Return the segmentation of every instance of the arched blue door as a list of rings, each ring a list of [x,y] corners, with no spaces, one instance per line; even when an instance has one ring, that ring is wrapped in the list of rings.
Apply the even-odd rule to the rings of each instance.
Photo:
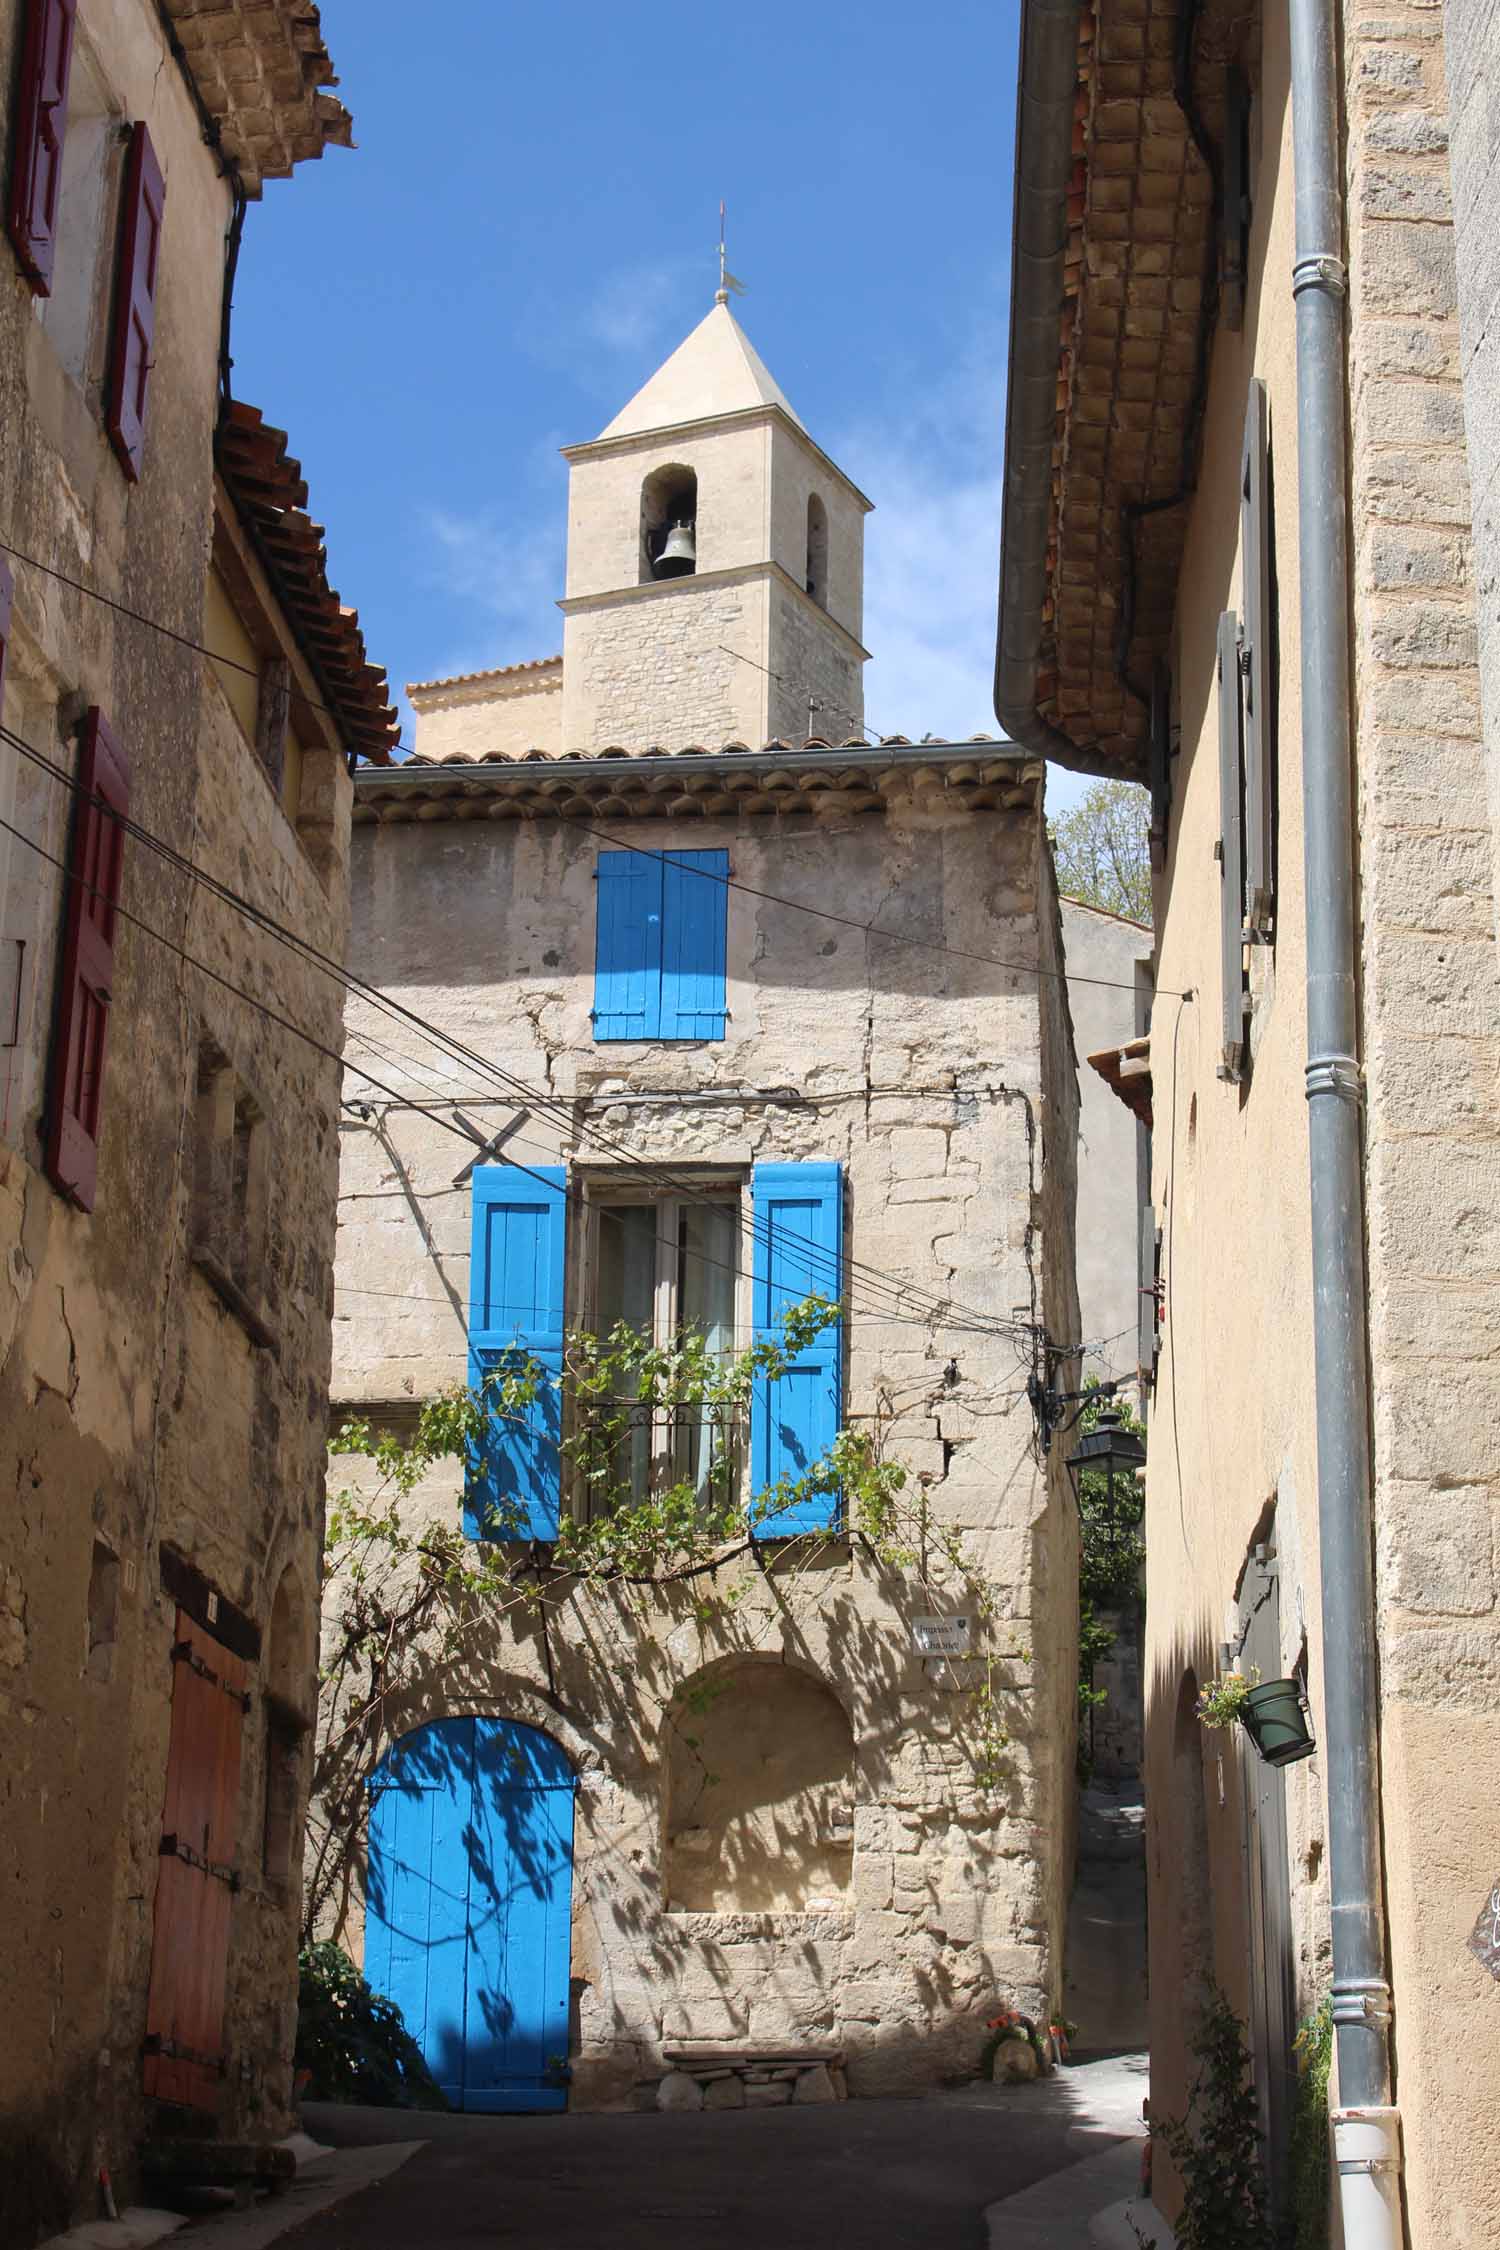
[[[560,2069],[568,2047],[574,1774],[564,1753],[548,1735],[517,1722],[477,1717],[436,1721],[397,1742],[372,1777],[366,1912],[365,1974],[372,1987],[395,2000],[445,2095],[456,2108],[471,2111],[532,2111],[564,2108],[567,2094]]]

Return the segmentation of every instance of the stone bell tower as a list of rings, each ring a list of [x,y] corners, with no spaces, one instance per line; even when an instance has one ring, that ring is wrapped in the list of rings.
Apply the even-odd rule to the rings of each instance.
[[[564,449],[571,469],[564,635],[562,749],[570,751],[677,749],[820,735],[836,741],[862,732],[863,518],[872,505],[813,442],[735,320],[722,289],[708,315],[595,440]]]

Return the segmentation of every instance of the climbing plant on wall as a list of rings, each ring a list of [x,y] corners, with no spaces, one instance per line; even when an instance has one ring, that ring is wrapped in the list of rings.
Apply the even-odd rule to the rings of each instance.
[[[332,1443],[334,1457],[358,1460],[357,1482],[329,1497],[325,1546],[325,1648],[305,1924],[318,1929],[345,1882],[362,1822],[364,1776],[417,1677],[440,1666],[450,1677],[493,1656],[500,1622],[536,1649],[546,1699],[562,1710],[567,1659],[585,1645],[598,1662],[602,1632],[637,1698],[667,1714],[684,1684],[661,1655],[664,1631],[690,1626],[703,1654],[754,1647],[757,1633],[782,1628],[837,1593],[830,1560],[848,1554],[932,1607],[941,1597],[974,1618],[978,1653],[969,1661],[959,1726],[974,1787],[993,1791],[1005,1777],[1011,1708],[1029,1652],[1007,1628],[1001,1592],[980,1571],[964,1534],[932,1510],[924,1483],[885,1453],[879,1415],[862,1427],[841,1426],[819,1459],[752,1492],[739,1447],[755,1386],[776,1383],[839,1318],[838,1304],[817,1294],[783,1310],[779,1335],[727,1356],[689,1329],[663,1347],[623,1322],[601,1337],[579,1330],[567,1336],[560,1373],[516,1352],[476,1389],[453,1385],[424,1402],[404,1430],[351,1418]],[[518,1430],[533,1429],[550,1391],[563,1501],[552,1538],[530,1538],[522,1500],[499,1493],[491,1467]],[[486,1493],[483,1521],[466,1525],[451,1489],[453,1463],[465,1466],[468,1494]],[[679,1459],[664,1431],[697,1433]],[[642,1430],[655,1460],[642,1474]]]
[[[1083,1779],[1088,1779],[1088,1725],[1090,1714],[1107,1700],[1105,1691],[1094,1686],[1094,1668],[1113,1650],[1118,1634],[1108,1615],[1139,1599],[1144,1556],[1144,1491],[1137,1478],[1117,1472],[1112,1477],[1097,1469],[1079,1472],[1080,1557],[1079,1568],[1079,1765]],[[1115,1395],[1101,1389],[1082,1409],[1078,1428],[1084,1433],[1096,1427],[1101,1413],[1107,1410],[1119,1416],[1122,1428],[1144,1439],[1145,1425],[1125,1409]]]

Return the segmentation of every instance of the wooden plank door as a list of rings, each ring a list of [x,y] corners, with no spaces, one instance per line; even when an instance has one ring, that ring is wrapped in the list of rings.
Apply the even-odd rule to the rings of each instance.
[[[437,1721],[404,1738],[386,1758],[372,1786],[366,1901],[365,1976],[372,1987],[395,2002],[445,2097],[456,2109],[463,2106],[464,2017],[469,1869],[466,1839],[472,1798],[473,1720]]]
[[[171,1719],[154,1919],[143,2082],[147,2096],[210,2111],[217,2109],[225,2066],[223,2024],[231,1897],[239,1882],[235,1867],[246,1676],[245,1663],[179,1609],[175,1627]]]
[[[369,1983],[397,2003],[434,2076],[454,2108],[492,2112],[565,2108],[566,2087],[554,2063],[567,2055],[573,1834],[573,1775],[565,1755],[548,1736],[510,1721],[462,1718],[432,1722],[397,1743],[372,1779],[366,1906],[365,1971]]]
[[[567,2098],[559,2070],[568,2052],[574,1796],[572,1770],[557,1744],[536,1729],[498,1720],[477,1719],[475,1737],[466,2004],[465,2109],[491,2112],[563,2109]]]

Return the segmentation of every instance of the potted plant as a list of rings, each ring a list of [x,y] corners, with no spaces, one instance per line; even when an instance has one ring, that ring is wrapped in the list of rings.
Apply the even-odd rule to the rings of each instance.
[[[1258,1667],[1247,1676],[1233,1671],[1211,1680],[1200,1690],[1196,1709],[1203,1724],[1217,1729],[1242,1724],[1258,1754],[1266,1762],[1278,1767],[1310,1755],[1316,1747],[1308,1719],[1307,1704],[1300,1684],[1294,1677],[1261,1683]]]

